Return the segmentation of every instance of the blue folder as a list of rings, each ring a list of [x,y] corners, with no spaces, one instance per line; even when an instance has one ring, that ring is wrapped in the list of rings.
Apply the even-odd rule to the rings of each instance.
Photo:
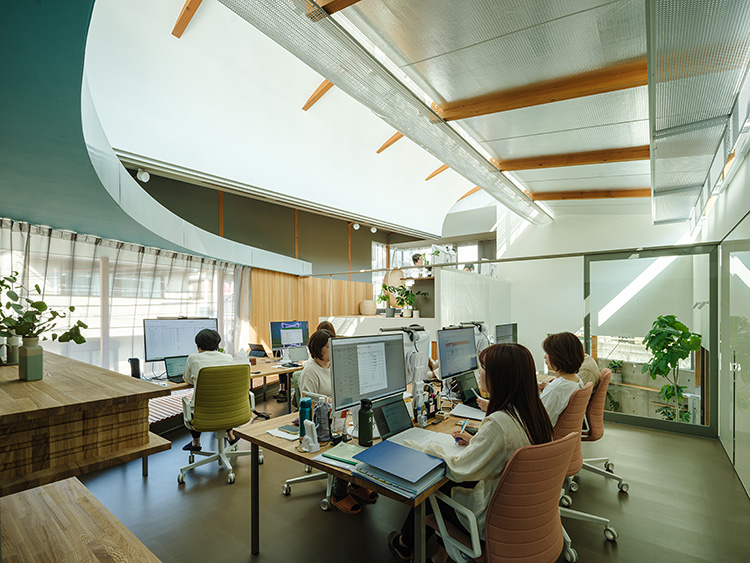
[[[364,451],[353,456],[357,460],[410,482],[415,483],[444,462],[442,459],[424,453],[387,440],[378,443]]]

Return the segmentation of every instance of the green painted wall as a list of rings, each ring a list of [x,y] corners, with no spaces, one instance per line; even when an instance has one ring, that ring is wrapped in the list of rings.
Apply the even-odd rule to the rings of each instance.
[[[294,209],[287,207],[238,195],[224,193],[224,237],[265,250],[294,257]],[[348,270],[348,222],[316,214],[300,211],[298,219],[299,237],[299,258],[311,262],[314,273],[344,272]],[[219,216],[219,195],[216,190],[153,175],[148,183],[139,182],[144,189],[160,203],[182,218],[210,232],[218,234]],[[390,235],[384,232],[371,233],[368,227],[364,226],[357,231],[352,229],[352,270],[371,269],[371,248],[372,240],[384,243],[397,236],[399,241],[414,239],[400,235]],[[371,274],[353,274],[352,281],[371,282]],[[347,276],[335,276],[346,280]]]

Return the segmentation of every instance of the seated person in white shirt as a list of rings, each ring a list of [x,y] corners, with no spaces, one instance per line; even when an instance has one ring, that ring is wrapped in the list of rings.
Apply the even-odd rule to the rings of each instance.
[[[201,368],[232,364],[235,363],[233,356],[218,351],[218,347],[221,340],[219,333],[211,329],[202,329],[195,337],[195,342],[199,352],[189,355],[185,366],[184,381],[190,385],[195,386]],[[190,429],[193,440],[181,448],[186,451],[201,451],[200,437],[201,433]],[[227,439],[230,445],[234,444],[240,439],[234,436],[233,429],[227,429]],[[189,399],[191,405],[193,399]]]
[[[454,432],[453,437],[466,448],[460,456],[450,456],[439,446],[421,447],[412,442],[405,442],[411,447],[443,459],[446,464],[446,476],[452,481],[440,488],[444,493],[468,508],[475,514],[481,539],[484,539],[486,513],[505,466],[513,453],[521,447],[546,443],[552,440],[553,429],[537,391],[534,360],[529,350],[518,343],[490,345],[479,353],[479,389],[489,396],[487,414],[474,437],[467,432]],[[408,561],[413,557],[414,535],[413,509],[400,530],[392,532],[388,539],[390,548],[399,559]],[[441,512],[445,520],[456,526],[465,527],[461,517],[451,508],[442,503]],[[426,511],[432,511],[429,503]]]
[[[544,341],[542,345],[545,352],[545,361],[548,369],[555,374],[555,379],[548,384],[539,385],[542,390],[540,398],[546,409],[552,424],[554,428],[560,415],[566,408],[573,393],[585,385],[577,374],[580,369],[584,359],[583,347],[579,339],[573,334],[568,332],[549,335]]]

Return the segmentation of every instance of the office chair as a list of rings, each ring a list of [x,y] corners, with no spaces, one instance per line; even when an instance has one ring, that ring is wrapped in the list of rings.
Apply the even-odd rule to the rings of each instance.
[[[250,455],[251,451],[238,451],[239,442],[227,448],[224,441],[226,430],[240,426],[250,421],[254,407],[254,397],[250,392],[250,366],[244,363],[201,368],[195,387],[192,409],[188,400],[183,401],[184,424],[190,429],[202,432],[215,432],[218,444],[218,452],[189,452],[189,464],[181,468],[177,479],[179,484],[185,483],[185,471],[216,461],[228,471],[227,480],[230,485],[235,482],[235,476],[229,458]],[[195,463],[195,455],[204,457]]]
[[[583,463],[580,435],[586,411],[593,386],[590,382],[582,388],[573,393],[566,408],[560,416],[553,430],[553,435],[555,439],[566,436],[571,432],[577,432],[579,436],[566,475],[567,480],[580,471]],[[605,538],[610,541],[616,541],[618,535],[615,529],[611,527],[609,519],[573,510],[567,507],[571,504],[570,498],[563,494],[566,490],[562,489],[560,493],[560,503],[559,510],[561,516],[591,522],[603,524]],[[570,563],[577,562],[577,552],[573,549],[570,537],[563,526],[563,533],[565,545],[565,559]],[[562,501],[567,497],[567,502]]]
[[[288,497],[291,493],[291,486],[294,484],[306,483],[326,479],[328,480],[326,494],[325,498],[321,500],[320,504],[321,510],[328,510],[330,507],[330,500],[332,492],[333,480],[333,475],[323,472],[312,473],[312,467],[305,464],[304,469],[307,474],[296,478],[287,479],[282,487],[282,494]],[[296,400],[294,403],[295,408],[297,408],[301,397],[299,387],[299,378],[302,371],[297,371],[292,374],[291,386],[294,392],[293,396]]]
[[[592,442],[600,439],[604,436],[603,415],[605,402],[612,371],[604,368],[599,384],[590,401],[586,411],[586,418],[588,429],[584,429],[582,436],[582,441]],[[606,478],[618,481],[618,490],[626,494],[629,489],[628,483],[624,482],[623,478],[613,473],[614,465],[608,458],[583,459],[582,469],[593,472]],[[578,484],[572,480],[569,484],[569,490],[573,492],[578,491]],[[604,469],[595,466],[595,464],[604,463]]]
[[[429,498],[434,514],[427,517],[426,521],[441,537],[451,560],[463,561],[469,558],[479,562],[494,563],[551,563],[556,561],[563,547],[563,530],[558,509],[559,493],[579,437],[577,432],[573,432],[565,437],[545,444],[526,446],[515,451],[508,461],[489,505],[486,518],[484,551],[479,538],[476,519],[471,511],[440,492]],[[443,520],[439,505],[435,496],[465,516],[469,520],[471,529],[469,533]]]

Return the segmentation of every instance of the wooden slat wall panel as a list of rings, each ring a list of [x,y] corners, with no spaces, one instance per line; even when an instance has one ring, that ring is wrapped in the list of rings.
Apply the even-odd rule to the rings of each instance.
[[[324,278],[302,277],[254,268],[252,272],[251,293],[250,338],[252,343],[261,343],[270,351],[271,346],[269,325],[270,321],[295,320],[307,320],[311,333],[317,326],[319,317],[326,316],[359,315],[359,302],[372,298],[372,283],[342,281]]]

